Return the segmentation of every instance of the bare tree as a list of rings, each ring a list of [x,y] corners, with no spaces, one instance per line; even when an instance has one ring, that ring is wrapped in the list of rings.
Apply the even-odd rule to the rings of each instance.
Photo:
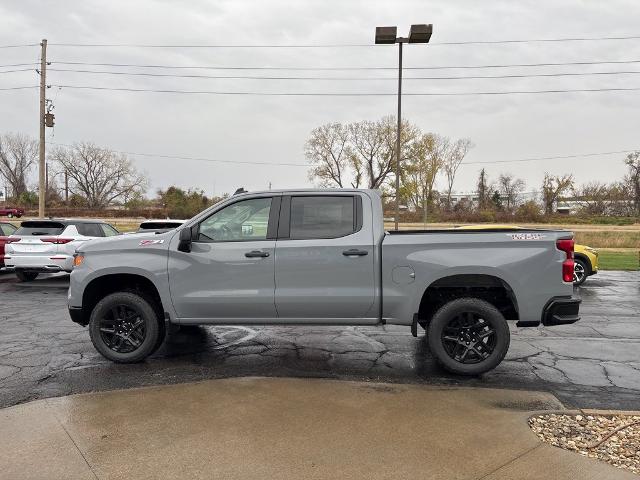
[[[573,198],[580,206],[582,211],[588,214],[595,215],[605,215],[611,210],[612,192],[616,188],[614,184],[610,185],[601,182],[593,181],[573,188]]]
[[[574,183],[572,175],[568,174],[561,176],[553,176],[547,173],[545,173],[542,186],[542,194],[545,214],[553,214],[553,207],[562,196],[573,188]]]
[[[630,185],[633,197],[632,198],[632,202],[634,207],[635,215],[640,216],[640,151],[635,151],[635,152],[628,154],[624,162],[628,168],[628,174],[626,178],[628,184]]]
[[[423,210],[423,219],[426,223],[428,204],[432,203],[435,180],[445,161],[449,147],[449,139],[439,135],[428,133],[420,136],[411,146],[409,159],[403,173],[403,193],[416,208]]]
[[[90,143],[80,143],[68,148],[59,148],[53,151],[51,156],[52,160],[58,162],[62,169],[66,171],[70,180],[69,188],[71,193],[85,196],[88,208],[103,208],[118,200],[125,202],[131,197],[146,190],[147,181],[145,177],[138,172],[125,155],[114,152],[108,149],[100,148]]]
[[[11,189],[11,195],[15,198],[20,197],[23,193],[27,192],[27,184],[28,174],[38,158],[38,142],[25,134],[8,133],[0,136],[0,174],[5,178]]]
[[[520,194],[523,190],[524,192],[525,184],[524,180],[515,178],[513,174],[507,173],[505,174],[501,174],[498,179],[498,191],[506,200],[506,209],[509,211],[516,206]]]
[[[350,160],[357,177],[366,179],[367,188],[378,189],[395,173],[396,134],[397,128],[395,117],[387,116],[376,122],[366,121],[349,124],[351,151],[351,156]],[[419,130],[407,121],[403,121],[401,129],[401,164],[406,161],[410,153],[410,146],[418,134]]]
[[[309,180],[317,179],[320,186],[326,187],[333,186],[343,188],[344,184],[344,177],[349,165],[348,159],[350,149],[348,145],[349,135],[348,129],[340,123],[333,123],[324,125],[313,130],[310,138],[307,142],[305,152],[306,157],[313,165],[309,173]]]
[[[443,164],[443,168],[447,181],[447,208],[451,209],[451,196],[456,175],[459,167],[470,149],[473,148],[473,144],[470,139],[463,138],[456,141],[449,150],[448,154],[444,160]]]

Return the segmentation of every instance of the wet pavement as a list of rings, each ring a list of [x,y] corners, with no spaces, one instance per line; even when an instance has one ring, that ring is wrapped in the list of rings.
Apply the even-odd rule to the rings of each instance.
[[[588,280],[579,292],[583,299],[581,321],[573,325],[549,328],[513,328],[510,350],[504,362],[492,372],[476,378],[463,378],[449,375],[440,368],[430,354],[422,337],[413,338],[406,327],[189,327],[171,335],[163,347],[145,363],[134,365],[117,365],[103,359],[93,348],[87,330],[71,323],[66,310],[67,276],[45,276],[29,284],[19,284],[12,274],[0,274],[1,321],[0,340],[0,407],[42,398],[85,392],[187,382],[216,378],[245,376],[318,377],[398,383],[419,383],[550,391],[570,408],[640,409],[640,274],[636,272],[602,272]]]

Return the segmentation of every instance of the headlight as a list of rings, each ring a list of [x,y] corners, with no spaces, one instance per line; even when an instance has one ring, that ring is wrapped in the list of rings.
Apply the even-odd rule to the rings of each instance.
[[[84,258],[85,258],[83,254],[76,253],[75,255],[74,253],[73,265],[74,267],[78,267],[84,262]]]

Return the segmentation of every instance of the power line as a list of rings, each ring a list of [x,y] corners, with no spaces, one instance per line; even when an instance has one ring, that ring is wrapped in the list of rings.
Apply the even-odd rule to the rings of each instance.
[[[18,48],[25,47],[29,47],[38,46],[41,44],[37,43],[33,43],[35,44],[25,44],[5,45],[0,45],[0,49]]]
[[[114,150],[108,149],[117,153],[128,155],[148,157],[153,157],[171,159],[186,160],[210,162],[220,163],[239,164],[261,165],[270,166],[276,165],[281,166],[296,166],[307,167],[312,164],[306,163],[295,163],[277,162],[273,163],[267,162],[245,161],[239,160],[225,160],[202,157],[197,157],[174,155],[135,152]],[[59,146],[72,147],[72,145],[52,142],[49,143]]]
[[[299,163],[277,162],[276,163],[236,160],[224,160],[205,157],[198,157],[179,155],[173,155],[123,151],[108,149],[117,153],[128,155],[193,161],[197,161],[219,163],[260,165],[271,166],[289,166],[308,167],[314,165],[313,163]],[[519,159],[486,161],[470,162],[463,162],[462,165],[485,164],[494,164],[518,162],[543,161],[545,160],[564,159],[589,157],[607,155],[629,153],[640,149],[625,150],[576,154],[556,156],[538,157],[523,158]],[[66,147],[73,147],[69,144],[50,142],[54,145]]]
[[[9,73],[23,72],[28,71],[32,72],[36,69],[32,68],[27,68],[25,69],[18,69],[10,70],[0,71],[0,74]]]
[[[216,79],[238,79],[261,80],[310,80],[333,81],[337,80],[342,81],[367,81],[388,80],[397,81],[396,77],[316,77],[284,76],[268,76],[220,75],[174,74],[139,72],[95,71],[97,70],[66,69],[50,68],[49,71],[80,73],[114,75],[175,78]],[[534,74],[483,75],[466,76],[412,77],[403,77],[404,80],[452,80],[485,79],[527,78],[544,77],[582,76],[605,75],[638,74],[640,71],[603,71],[599,72],[569,72]],[[34,69],[22,69],[20,70],[0,71],[0,73],[5,73],[27,71],[31,71]]]
[[[26,63],[8,64],[0,65],[0,68],[11,67],[25,66],[34,65],[39,65],[40,62],[34,62],[30,63]]]
[[[276,71],[280,70],[299,71],[361,71],[386,70],[397,71],[397,67],[385,67],[381,66],[365,67],[286,67],[260,66],[217,66],[195,65],[188,66],[184,65],[140,64],[116,63],[102,63],[71,61],[54,61],[50,64],[67,65],[145,68],[170,69],[195,69],[218,70],[271,70]],[[640,63],[640,60],[620,60],[618,61],[588,61],[566,62],[527,63],[513,64],[496,64],[474,65],[442,66],[424,66],[418,67],[404,66],[402,70],[427,70],[505,68],[538,67],[573,66],[599,65],[614,64],[629,64]],[[9,66],[19,66],[17,65],[6,65]]]
[[[30,89],[36,88],[40,88],[39,87],[38,85],[35,85],[31,86],[27,86],[7,87],[2,87],[1,86],[0,91],[17,90]]]
[[[484,164],[496,164],[503,163],[526,162],[547,160],[580,158],[596,156],[617,154],[630,153],[640,149],[629,149],[631,150],[626,150],[603,152],[580,154],[556,156],[527,158],[507,160],[484,161],[464,162],[461,165]]]
[[[74,89],[108,91],[141,92],[159,93],[188,94],[242,96],[282,96],[301,97],[306,96],[329,97],[359,97],[382,96],[397,96],[397,93],[374,92],[355,92],[351,93],[335,92],[274,92],[228,91],[190,90],[158,89],[95,86],[54,84],[53,87]],[[640,87],[618,87],[614,88],[595,88],[573,89],[531,90],[456,92],[437,92],[403,93],[403,96],[465,96],[488,95],[533,94],[572,93],[638,91]]]
[[[350,48],[357,47],[375,48],[379,46],[372,43],[360,44],[342,44],[338,43],[334,44],[185,44],[181,45],[175,44],[136,44],[122,43],[118,44],[100,43],[51,43],[48,45],[63,47],[89,47],[112,48]],[[521,39],[466,41],[431,42],[430,45],[448,46],[471,45],[534,43],[561,42],[594,41],[629,40],[640,39],[640,35],[629,35],[625,36],[593,37],[573,37],[555,38]]]

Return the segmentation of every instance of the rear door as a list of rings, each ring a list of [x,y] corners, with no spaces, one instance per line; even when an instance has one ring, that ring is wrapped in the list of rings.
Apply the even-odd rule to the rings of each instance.
[[[275,279],[276,285],[276,306],[279,318],[293,322],[354,323],[366,324],[378,322],[374,306],[375,298],[374,251],[370,204],[367,196],[363,208],[363,197],[359,194],[332,194],[302,194],[283,197],[276,251]],[[368,215],[367,221],[363,221],[363,215]]]

